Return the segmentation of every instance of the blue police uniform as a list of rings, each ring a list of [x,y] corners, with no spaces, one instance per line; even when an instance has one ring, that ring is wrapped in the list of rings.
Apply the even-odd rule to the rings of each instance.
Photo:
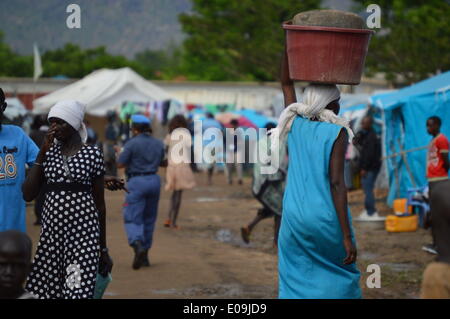
[[[164,147],[162,141],[154,138],[149,134],[142,133],[130,139],[125,145],[123,152],[119,155],[118,163],[126,165],[126,172],[128,179],[127,187],[129,192],[126,197],[123,210],[125,226],[129,244],[132,245],[135,241],[140,240],[146,250],[150,249],[152,245],[152,240],[157,214],[161,183],[159,175],[156,174],[159,167],[164,158]],[[150,124],[150,122],[145,116],[132,116],[132,122]]]

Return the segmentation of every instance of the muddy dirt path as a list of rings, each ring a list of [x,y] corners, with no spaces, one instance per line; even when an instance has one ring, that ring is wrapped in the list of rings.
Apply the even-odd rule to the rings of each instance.
[[[183,193],[183,200],[179,220],[180,230],[166,229],[163,225],[168,210],[170,193],[162,191],[153,245],[150,255],[151,267],[133,270],[131,266],[133,251],[128,245],[122,219],[122,206],[124,195],[118,192],[107,192],[107,237],[110,253],[114,261],[113,278],[104,298],[276,298],[276,255],[245,247],[244,243],[241,248],[228,244],[233,241],[241,243],[240,238],[230,238],[231,231],[236,234],[240,224],[235,216],[240,216],[243,223],[252,216],[258,206],[249,193],[249,180],[242,186],[229,186],[225,184],[223,175],[216,176],[214,186],[205,186],[203,174],[196,174],[198,188]],[[39,228],[32,225],[34,217],[29,206],[27,227],[35,245],[38,239]]]
[[[260,206],[251,194],[249,178],[245,179],[244,185],[227,185],[222,174],[215,175],[213,186],[206,186],[206,174],[196,174],[198,187],[183,194],[183,199],[179,220],[180,230],[167,229],[163,227],[169,205],[170,193],[162,191],[153,245],[150,256],[151,267],[133,271],[131,267],[133,253],[127,242],[122,219],[122,206],[124,194],[119,192],[106,192],[107,201],[108,245],[114,262],[113,279],[104,298],[277,298],[277,263],[276,252],[272,245],[273,235],[273,219],[263,220],[255,229],[249,245],[244,244],[240,237],[240,227],[248,223],[255,215]],[[422,229],[415,233],[389,234],[379,225],[366,225],[354,223],[359,249],[359,267],[362,272],[361,284],[365,298],[417,298],[419,294],[421,275],[426,264],[433,258],[422,251],[420,246],[432,240],[430,234]],[[367,289],[365,283],[367,277],[366,268],[371,263],[378,263],[382,270],[382,289]],[[362,192],[354,192],[349,195],[352,213],[355,217],[362,209]],[[35,248],[39,233],[39,228],[32,225],[33,219],[31,207],[28,207],[28,233],[32,236]],[[381,199],[378,203],[384,215],[389,211]],[[383,198],[385,194],[379,193],[377,198]]]

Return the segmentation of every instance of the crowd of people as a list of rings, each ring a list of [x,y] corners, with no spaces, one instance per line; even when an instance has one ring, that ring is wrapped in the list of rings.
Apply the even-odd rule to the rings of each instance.
[[[105,188],[113,191],[122,190],[126,192],[123,212],[125,231],[134,255],[131,265],[134,270],[150,266],[149,253],[152,246],[162,183],[158,171],[160,167],[166,167],[165,190],[172,192],[168,214],[164,226],[174,230],[180,229],[178,223],[183,191],[196,187],[195,167],[192,163],[193,131],[189,121],[182,115],[176,115],[168,122],[168,133],[163,142],[153,136],[151,119],[139,114],[126,116],[126,127],[118,127],[114,113],[109,114],[103,148],[98,147],[98,136],[85,120],[85,105],[76,101],[60,101],[53,106],[46,118],[36,117],[29,137],[17,126],[0,124],[0,174],[0,298],[83,299],[93,298],[99,277],[106,277],[112,272],[113,262],[108,251],[105,194]],[[375,181],[381,165],[381,145],[372,128],[373,118],[363,118],[361,131],[354,136],[348,122],[338,116],[340,93],[336,86],[312,84],[306,87],[302,102],[297,102],[293,81],[284,75],[282,83],[286,106],[277,125],[270,123],[265,127],[274,134],[259,139],[257,147],[279,152],[280,163],[256,162],[253,168],[252,193],[262,206],[253,221],[241,228],[242,239],[248,243],[253,229],[262,219],[274,217],[274,245],[278,248],[279,298],[361,298],[360,275],[356,262],[357,250],[347,199],[345,164],[349,141],[360,153],[359,165],[365,197],[365,210],[358,218],[362,220],[379,220],[373,193]],[[429,147],[426,173],[429,180],[433,238],[437,248],[438,260],[426,268],[422,287],[422,298],[442,297],[449,283],[450,263],[449,227],[450,221],[448,140],[440,131],[441,119],[435,115],[427,120],[428,133],[433,136]],[[232,168],[236,170],[238,183],[243,184],[242,164],[238,160],[238,136],[223,145],[226,155],[231,158],[225,165],[226,181],[232,185]],[[34,254],[25,227],[25,201],[35,203],[36,224],[41,225],[40,237]],[[0,88],[0,120],[7,106],[4,94]],[[274,174],[262,174],[262,165],[275,165]],[[208,184],[212,183],[214,164],[207,167]],[[76,267],[78,278],[69,278],[66,269]],[[233,119],[230,124],[234,133],[238,131],[239,123]],[[118,177],[118,169],[125,169],[126,182]],[[183,158],[173,158],[175,146]]]
[[[179,215],[183,190],[192,189],[196,184],[189,157],[180,162],[168,156],[180,137],[185,157],[191,153],[192,137],[189,133],[187,120],[181,115],[174,116],[168,124],[169,132],[163,142],[152,136],[151,120],[142,114],[127,115],[124,122],[117,124],[117,115],[113,112],[108,113],[104,145],[99,144],[97,134],[85,119],[85,104],[71,100],[57,102],[46,117],[36,116],[29,137],[20,127],[12,125],[0,125],[0,140],[3,148],[1,162],[6,182],[2,184],[0,215],[0,232],[5,234],[5,247],[9,247],[8,241],[12,238],[25,242],[30,240],[25,236],[25,202],[35,201],[36,224],[41,226],[39,242],[33,255],[33,262],[26,266],[27,276],[15,282],[21,285],[26,278],[26,290],[20,289],[0,292],[2,296],[66,299],[93,298],[99,276],[107,277],[112,270],[113,262],[109,254],[106,238],[106,211],[104,189],[126,191],[125,202],[123,206],[124,225],[130,247],[134,250],[132,269],[151,266],[149,257],[158,210],[161,182],[158,173],[159,167],[166,167],[165,189],[172,192],[170,208],[165,226],[174,229],[179,229],[177,219]],[[7,106],[4,93],[0,90],[1,117]],[[68,269],[77,269],[78,278],[73,282],[69,281]],[[20,257],[31,256],[31,244],[22,249]],[[11,278],[0,270],[0,286]],[[118,178],[118,169],[124,169],[127,181]],[[20,231],[21,236],[8,231]]]

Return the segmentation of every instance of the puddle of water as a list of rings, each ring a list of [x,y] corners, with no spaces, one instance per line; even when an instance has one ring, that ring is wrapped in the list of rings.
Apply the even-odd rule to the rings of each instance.
[[[109,291],[105,291],[104,296],[118,296],[119,294],[115,292]]]
[[[211,186],[207,186],[209,187],[197,187],[192,190],[195,192],[214,192],[219,190],[219,188],[217,187]]]
[[[216,240],[217,240],[221,242],[231,244],[238,247],[249,248],[254,246],[252,243],[246,244],[242,239],[240,235],[234,234],[231,230],[227,229],[221,229],[216,232],[216,237],[215,235]]]
[[[228,243],[232,241],[233,237],[231,231],[227,229],[220,229],[216,234],[216,239],[220,241],[221,242]]]
[[[247,193],[241,192],[237,192],[230,194],[229,199],[252,199],[254,198],[253,195]]]
[[[389,267],[391,269],[396,272],[401,272],[415,270],[419,268],[416,264],[408,263],[381,263],[379,264],[381,267],[385,266]]]
[[[244,296],[248,298],[273,298],[274,291],[272,286],[246,286],[236,283],[231,283],[229,284],[218,284],[210,286],[197,286],[191,287],[184,289],[180,289],[152,290],[153,293],[158,294],[185,296],[206,295],[213,298],[235,298]]]
[[[233,199],[251,199],[254,197],[245,194],[239,193],[235,194],[231,194],[230,196],[226,197],[219,198],[217,197],[198,197],[192,200],[195,202],[212,202],[223,201]]]
[[[186,290],[187,294],[189,295],[201,293],[202,294],[206,294],[212,297],[237,297],[243,295],[243,286],[236,284],[220,284],[210,287],[200,287],[190,288]]]
[[[152,290],[153,293],[157,294],[172,295],[170,294],[174,295],[178,295],[179,294],[179,290],[172,288],[171,289],[161,290]]]
[[[365,260],[375,260],[379,255],[374,253],[368,252],[364,252],[359,255],[359,257],[360,259]]]
[[[205,197],[199,197],[193,200],[196,202],[215,202],[224,200],[225,199],[221,198]]]

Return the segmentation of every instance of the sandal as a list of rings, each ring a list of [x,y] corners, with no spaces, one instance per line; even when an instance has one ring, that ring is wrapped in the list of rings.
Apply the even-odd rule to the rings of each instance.
[[[168,227],[167,228],[171,227],[171,222],[169,219],[164,222],[164,227]]]
[[[243,241],[247,244],[251,243],[250,242],[250,232],[248,228],[249,227],[242,227],[241,230],[241,234]]]

